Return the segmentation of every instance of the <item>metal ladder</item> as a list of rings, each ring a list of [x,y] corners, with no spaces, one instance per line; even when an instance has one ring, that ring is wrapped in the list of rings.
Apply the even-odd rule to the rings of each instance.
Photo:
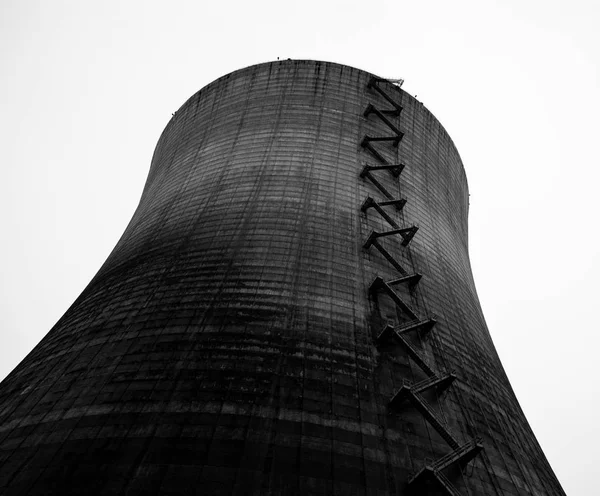
[[[378,161],[378,165],[365,164],[360,174],[361,179],[368,179],[383,196],[384,200],[376,200],[369,194],[361,206],[361,210],[364,214],[370,209],[374,210],[391,226],[390,230],[381,232],[372,231],[363,245],[365,250],[375,247],[383,257],[403,276],[386,282],[382,277],[376,277],[368,290],[371,295],[383,291],[404,314],[411,318],[409,322],[396,326],[386,325],[375,340],[378,346],[394,344],[399,344],[428,377],[416,384],[404,383],[391,399],[389,403],[391,411],[399,411],[407,400],[421,413],[451,448],[450,452],[436,460],[431,464],[425,464],[421,470],[407,482],[410,489],[416,489],[419,485],[432,480],[449,496],[461,496],[442,471],[456,464],[465,465],[483,449],[480,439],[469,440],[466,444],[461,445],[443,422],[420,394],[432,387],[439,391],[450,387],[456,378],[453,372],[438,374],[404,336],[412,332],[417,332],[423,338],[436,326],[437,320],[431,317],[421,318],[399,295],[392,286],[406,283],[412,292],[423,276],[417,273],[411,273],[397,261],[393,254],[380,243],[380,239],[392,236],[402,236],[401,245],[407,247],[418,231],[418,226],[402,227],[383,207],[394,207],[396,211],[401,211],[407,202],[405,198],[395,198],[376,176],[386,171],[396,180],[405,168],[404,164],[392,164],[383,156],[382,144],[388,143],[397,148],[404,134],[389,117],[400,117],[402,108],[381,86],[385,79],[373,77],[366,86],[380,95],[391,105],[392,109],[379,109],[372,103],[368,104],[362,115],[368,119],[372,116],[379,119],[391,131],[390,135],[364,135],[360,145]]]

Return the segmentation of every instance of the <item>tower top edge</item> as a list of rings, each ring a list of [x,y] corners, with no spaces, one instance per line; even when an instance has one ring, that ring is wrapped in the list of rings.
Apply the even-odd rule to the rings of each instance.
[[[268,66],[283,65],[306,65],[336,67],[358,72],[363,73],[368,76],[380,78],[380,76],[365,70],[352,66],[335,62],[312,59],[294,59],[288,58],[286,59],[269,61],[251,65],[235,70],[220,77],[209,83],[200,89],[199,92],[223,80],[239,75],[244,72],[259,70]]]

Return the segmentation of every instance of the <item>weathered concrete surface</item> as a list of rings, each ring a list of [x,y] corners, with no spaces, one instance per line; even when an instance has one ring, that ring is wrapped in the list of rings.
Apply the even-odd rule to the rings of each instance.
[[[377,275],[388,281],[401,276],[377,249],[362,247],[371,232],[391,229],[375,209],[359,210],[366,196],[386,200],[371,181],[358,177],[365,163],[376,164],[372,154],[359,145],[364,136],[390,135],[390,128],[375,115],[362,116],[368,104],[388,109],[386,99],[367,86],[372,75],[350,67],[314,61],[284,61],[250,67],[222,77],[197,93],[176,113],[159,140],[141,203],[118,245],[85,291],[30,355],[0,385],[0,493],[5,494],[407,494],[410,476],[451,449],[418,409],[408,404],[394,411],[387,404],[404,381],[418,382],[427,376],[398,345],[376,345],[375,338],[385,324],[406,321],[391,298],[368,290]],[[402,213],[385,207],[400,226],[418,224],[420,230],[406,248],[400,236],[381,238],[381,243],[407,272],[424,275],[415,290],[395,289],[418,316],[436,315],[437,323],[426,341],[413,334],[407,337],[423,359],[438,372],[454,370],[458,378],[444,395],[429,394],[427,401],[460,444],[480,435],[485,449],[461,473],[455,470],[446,474],[463,495],[563,494],[520,409],[489,337],[473,283],[467,251],[467,184],[459,154],[439,122],[416,100],[387,82],[380,86],[405,108],[399,117],[388,118],[406,134],[397,149],[387,142],[375,144],[387,161],[407,164],[399,178],[380,170],[372,174],[395,197],[408,199]]]

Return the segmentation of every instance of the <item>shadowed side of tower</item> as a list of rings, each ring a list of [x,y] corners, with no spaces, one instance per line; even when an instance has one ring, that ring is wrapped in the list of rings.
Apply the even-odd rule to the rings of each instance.
[[[285,61],[249,67],[220,78],[197,93],[179,109],[159,139],[141,201],[122,238],[94,279],[54,328],[0,386],[0,487],[3,494],[403,494],[542,495],[563,493],[521,411],[489,337],[472,280],[467,247],[468,187],[458,152],[440,124],[422,105],[397,87],[366,72],[336,64],[311,61]]]

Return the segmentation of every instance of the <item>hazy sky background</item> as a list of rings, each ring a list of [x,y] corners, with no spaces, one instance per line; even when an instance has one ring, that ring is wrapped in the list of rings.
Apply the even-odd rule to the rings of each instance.
[[[597,419],[600,404],[598,300],[600,276],[599,226],[600,10],[599,0],[409,1],[196,1],[60,1],[0,0],[0,134],[1,138],[0,215],[3,236],[0,245],[0,379],[7,375],[51,328],[89,282],[113,248],[137,206],[157,139],[173,113],[195,92],[218,77],[249,65],[281,58],[326,60],[346,64],[389,78],[405,78],[404,89],[415,96],[443,123],[463,158],[470,186],[470,251],[477,288],[492,336],[519,400],[567,495],[597,495],[600,435]]]

